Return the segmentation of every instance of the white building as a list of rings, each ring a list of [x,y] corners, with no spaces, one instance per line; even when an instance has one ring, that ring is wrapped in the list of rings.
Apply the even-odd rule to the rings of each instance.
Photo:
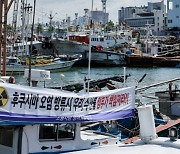
[[[118,11],[118,18],[119,24],[120,24],[126,20],[124,19],[131,18],[135,18],[135,17],[137,13],[142,13],[145,9],[146,11],[147,7],[123,7],[119,10]]]
[[[136,18],[129,18],[125,19],[126,23],[131,27],[145,27],[148,23],[149,25],[150,23],[151,27],[153,34],[157,35],[161,35],[159,34],[164,31],[165,27],[165,15],[164,11],[160,10],[154,10],[151,12],[146,12],[137,14]]]
[[[162,1],[151,3],[153,2],[148,2],[148,4],[147,11],[150,12],[154,10],[164,10],[162,11],[166,12],[166,8],[165,1],[164,0],[160,0]]]
[[[170,29],[175,28],[179,28],[180,30],[180,0],[168,0],[168,28]]]
[[[144,27],[148,24],[152,24],[152,28],[153,34],[158,35],[160,35],[166,28],[166,8],[163,0],[159,1],[161,2],[154,2],[156,3],[149,2],[147,7],[138,7],[130,8],[132,7],[124,8],[118,11],[119,19],[119,21],[120,23],[124,21],[126,22],[128,26],[133,27]]]

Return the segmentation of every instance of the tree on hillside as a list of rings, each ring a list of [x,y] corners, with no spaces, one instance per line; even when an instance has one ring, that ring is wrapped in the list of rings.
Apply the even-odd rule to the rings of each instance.
[[[37,33],[42,33],[44,30],[43,25],[39,23],[37,27]]]
[[[48,32],[52,32],[56,29],[52,26],[49,26],[48,28]]]

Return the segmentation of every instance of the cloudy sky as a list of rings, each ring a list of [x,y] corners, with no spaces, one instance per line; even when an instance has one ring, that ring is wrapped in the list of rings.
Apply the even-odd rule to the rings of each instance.
[[[45,22],[49,21],[48,17],[51,11],[54,18],[54,20],[60,20],[64,19],[68,16],[72,17],[71,18],[71,20],[75,18],[75,13],[78,13],[79,16],[83,16],[84,14],[84,10],[85,8],[90,9],[92,8],[92,0],[36,0],[36,21],[38,20],[41,22]],[[118,15],[118,11],[123,5],[124,7],[131,6],[136,6],[147,5],[148,2],[152,2],[161,1],[163,0],[107,0],[107,11],[109,14],[110,19],[114,21],[115,22],[117,22]],[[93,6],[94,10],[102,10],[102,5],[101,0],[93,0],[94,4]],[[33,1],[35,0],[29,0],[27,1],[33,5]]]

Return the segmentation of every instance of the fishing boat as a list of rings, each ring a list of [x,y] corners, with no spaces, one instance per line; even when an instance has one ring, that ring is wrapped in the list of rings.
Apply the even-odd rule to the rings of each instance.
[[[54,71],[64,71],[70,69],[73,65],[73,64],[79,60],[79,58],[68,59],[64,57],[63,59],[62,57],[60,62],[60,58],[55,60],[46,60],[42,59],[34,60],[32,65],[31,66],[32,69],[40,69]],[[23,73],[25,69],[28,69],[29,65],[28,66],[28,61],[26,62],[21,62],[19,58],[17,57],[7,57],[6,72],[9,73]]]
[[[96,46],[100,45],[104,48],[110,48],[116,46],[120,46],[120,45],[125,43],[127,44],[131,44],[132,42],[132,31],[130,30],[121,30],[117,31],[114,32],[112,31],[105,33],[106,32],[96,33],[96,32],[92,34],[91,39],[92,46]]]
[[[180,107],[180,91],[175,84],[174,86],[173,83],[174,82],[169,82],[169,89],[164,91],[158,91],[154,94],[158,97],[159,101],[159,108],[160,112],[161,112],[166,115],[172,118],[176,118],[180,117],[180,111],[179,113]]]
[[[67,54],[80,54],[84,55],[84,52],[88,50],[89,40],[89,31],[87,34],[87,32],[83,34],[80,31],[78,35],[77,31],[76,33],[68,34],[68,38],[56,38],[51,40],[52,43],[55,48],[59,53],[60,54],[64,53]],[[121,31],[113,32],[106,32],[108,33],[103,32],[99,33],[95,32],[92,34],[91,35],[91,46],[93,47],[102,46],[103,49],[110,48],[117,46],[119,46],[124,43],[132,43],[132,32],[129,30],[119,30]]]
[[[155,152],[172,152],[175,154],[179,154],[180,145],[180,141],[178,138],[177,129],[173,127],[170,130],[169,137],[157,137],[153,115],[152,106],[148,105],[145,105],[138,107],[138,112],[140,124],[140,136],[128,139],[122,143],[112,136],[83,131],[80,130],[80,122],[91,122],[107,120],[113,120],[133,116],[134,108],[134,101],[135,91],[133,87],[131,87],[102,92],[78,94],[70,92],[60,91],[49,89],[30,87],[5,83],[0,83],[1,92],[0,109],[0,153],[11,154],[17,154],[21,153],[25,154],[54,153],[104,153],[114,153],[125,152],[129,154],[134,153],[144,153],[145,151],[151,154]],[[164,126],[167,128],[171,126]]]
[[[180,145],[180,139],[178,139],[178,131],[179,125],[177,128],[177,124],[180,124],[180,119],[177,120],[167,124],[163,126],[160,126],[156,128],[154,127],[154,123],[152,110],[152,106],[146,105],[144,105],[138,108],[138,112],[140,124],[140,135],[129,139],[119,143],[115,145],[113,144],[108,146],[104,146],[98,147],[88,150],[82,151],[72,152],[72,154],[79,154],[84,153],[88,154],[95,153],[102,153],[115,154],[122,153],[131,154],[135,153],[142,154],[146,153],[150,154],[159,153],[171,153],[177,154],[179,153]],[[159,135],[159,132],[165,130],[169,133],[164,133],[164,135]],[[169,129],[169,131],[166,130]]]
[[[80,131],[80,122],[91,122],[124,118],[133,116],[134,112],[134,102],[135,92],[133,87],[124,88],[111,91],[82,93],[80,94],[64,91],[44,88],[30,87],[19,85],[4,83],[0,83],[1,96],[0,105],[0,136],[2,140],[0,142],[0,153],[13,154],[17,154],[21,153],[25,154],[50,153],[55,153],[68,152],[89,149],[99,146],[109,144],[116,144],[118,140],[109,136],[99,135],[88,132]],[[80,136],[81,133],[82,139]]]

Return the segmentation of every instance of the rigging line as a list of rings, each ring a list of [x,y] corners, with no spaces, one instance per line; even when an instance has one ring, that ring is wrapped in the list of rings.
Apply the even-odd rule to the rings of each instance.
[[[139,127],[139,125],[131,129],[128,129],[127,127],[125,127],[117,123],[117,126],[118,126],[124,129],[125,130],[132,133],[136,132],[137,130],[135,130],[136,129]],[[134,130],[133,130],[134,129]]]

